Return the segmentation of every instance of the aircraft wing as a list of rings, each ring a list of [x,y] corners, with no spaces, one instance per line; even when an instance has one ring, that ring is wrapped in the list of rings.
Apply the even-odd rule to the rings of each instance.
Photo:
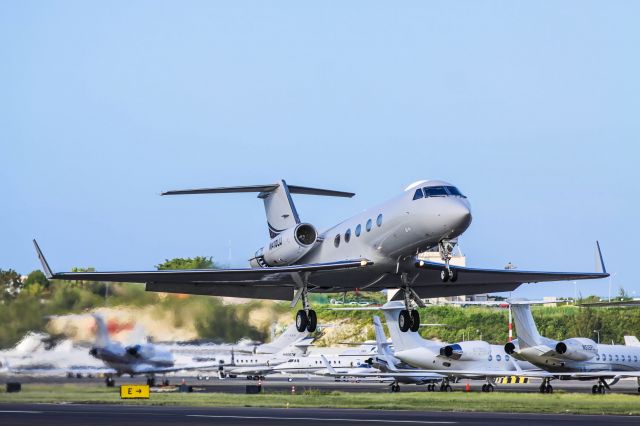
[[[451,265],[450,268],[457,273],[457,280],[453,282],[441,282],[440,274],[444,266],[440,263],[416,260],[415,265],[419,272],[413,277],[412,287],[420,297],[433,297],[468,294],[511,291],[523,284],[528,283],[598,279],[610,276],[603,268],[603,272],[558,272],[530,271],[499,269],[487,269],[463,267]]]
[[[325,367],[324,371],[318,371],[313,374],[334,377],[363,377],[398,378],[414,378],[437,379],[441,379],[447,376],[430,370],[400,370],[393,372],[348,372],[337,370],[329,362],[324,355],[320,356]]]
[[[261,375],[270,374],[274,372],[273,366],[268,366],[258,366],[236,367],[231,367],[224,370],[226,374],[239,375]]]
[[[175,365],[171,367],[155,367],[149,364],[139,364],[134,366],[132,370],[133,370],[134,374],[160,374],[180,371],[193,370],[204,370],[217,369],[220,365],[216,363],[211,363],[209,364],[199,364],[179,365]]]
[[[53,273],[35,239],[33,242],[47,279],[146,283],[146,290],[151,291],[192,294],[269,299],[278,300],[291,300],[301,276],[307,273],[313,273],[314,277],[320,274],[334,274],[339,271],[354,270],[373,265],[368,259],[357,259],[332,262],[263,268],[183,270],[128,271],[110,272],[73,272]]]

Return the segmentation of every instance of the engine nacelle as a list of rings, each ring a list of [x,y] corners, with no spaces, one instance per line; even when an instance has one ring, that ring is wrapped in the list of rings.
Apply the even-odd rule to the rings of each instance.
[[[155,353],[154,347],[150,345],[145,345],[137,344],[135,345],[129,346],[125,348],[126,353],[131,356],[136,358],[143,359],[149,359],[153,357]]]
[[[594,358],[598,353],[597,345],[593,340],[586,338],[572,338],[556,343],[555,352],[565,358],[577,361],[585,361]]]
[[[291,228],[287,229],[274,238],[265,246],[257,251],[254,258],[250,260],[251,266],[255,268],[274,266],[280,266],[289,265],[295,262],[304,256],[313,246],[317,238],[317,231],[311,224],[303,223]]]
[[[449,358],[456,360],[460,359],[462,357],[463,353],[462,347],[458,344],[450,344],[440,349],[440,355]]]
[[[505,344],[504,349],[505,353],[509,355],[511,355],[517,352],[519,349],[518,345],[514,342],[513,341]]]
[[[491,347],[487,342],[481,341],[466,341],[445,346],[440,349],[440,355],[454,360],[464,359],[462,360],[486,360],[491,351]]]

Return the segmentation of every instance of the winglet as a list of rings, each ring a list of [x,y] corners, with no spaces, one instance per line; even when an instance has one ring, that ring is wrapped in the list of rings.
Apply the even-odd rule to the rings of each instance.
[[[54,275],[45,258],[41,250],[38,245],[37,241],[33,238],[33,243],[38,256],[47,279],[51,279]]]
[[[598,241],[596,241],[596,272],[602,273],[606,274],[607,273],[602,254],[600,246]]]
[[[337,372],[331,365],[324,355],[321,355],[321,358],[325,366],[330,374],[337,374]]]

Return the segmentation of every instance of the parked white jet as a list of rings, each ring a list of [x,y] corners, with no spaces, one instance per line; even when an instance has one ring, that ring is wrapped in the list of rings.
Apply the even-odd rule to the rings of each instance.
[[[184,370],[199,370],[217,368],[219,364],[213,363],[190,363],[178,364],[172,353],[163,349],[157,345],[147,343],[128,346],[110,340],[107,327],[101,315],[93,314],[97,324],[96,341],[89,353],[94,357],[103,361],[112,371],[107,374],[106,381],[107,386],[114,386],[113,374],[147,375],[147,384],[155,386],[155,375]],[[166,378],[163,384],[168,385]]]
[[[376,340],[377,354],[373,356],[369,364],[370,368],[348,369],[345,371],[338,371],[334,367],[327,359],[322,356],[326,371],[318,371],[317,374],[334,377],[349,377],[373,379],[376,378],[394,380],[391,384],[391,392],[400,392],[400,383],[421,385],[426,383],[428,391],[435,391],[435,383],[441,381],[445,376],[435,373],[420,371],[405,364],[395,357],[383,329],[382,325],[378,316],[373,317]]]
[[[622,378],[636,378],[640,386],[640,346],[633,345],[634,339],[624,339],[632,344],[622,345],[611,345],[599,344],[588,338],[580,337],[558,341],[541,336],[539,333],[527,301],[512,301],[511,306],[518,338],[512,342],[505,344],[505,351],[518,359],[525,360],[550,373],[537,376],[544,378],[540,388],[541,392],[549,393],[552,389],[550,381],[555,378],[567,380],[571,379],[582,380],[597,380],[598,384],[592,386],[592,393],[603,393]],[[613,380],[608,384],[607,379]]]
[[[420,323],[418,312],[412,307],[411,300],[422,307],[421,298],[493,292],[511,291],[524,283],[602,278],[609,276],[604,269],[598,273],[564,273],[493,269],[480,269],[455,266],[449,263],[456,240],[468,227],[472,221],[469,201],[454,185],[441,181],[418,181],[408,186],[400,195],[355,215],[322,232],[318,232],[312,224],[302,222],[294,205],[291,194],[352,197],[353,193],[288,185],[282,180],[275,184],[171,191],[162,195],[257,192],[265,207],[270,239],[250,260],[251,268],[241,269],[137,271],[133,272],[75,272],[53,273],[34,239],[37,252],[46,276],[50,279],[146,283],[146,290],[152,291],[281,300],[292,300],[292,308],[302,299],[302,309],[295,314],[298,330],[314,331],[317,323],[316,313],[309,307],[308,292],[330,293],[358,290],[377,291],[387,288],[401,288],[395,298],[404,300],[405,306],[399,313],[401,331],[417,330]],[[417,253],[434,247],[438,248],[444,264],[423,261],[416,258]]]

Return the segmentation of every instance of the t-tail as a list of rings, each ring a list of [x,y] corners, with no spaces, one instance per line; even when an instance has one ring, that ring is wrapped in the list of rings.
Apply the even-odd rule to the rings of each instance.
[[[286,330],[271,342],[266,344],[259,345],[256,349],[256,353],[261,354],[274,354],[279,352],[288,346],[300,341],[309,335],[306,330],[303,332],[298,332],[294,322],[292,324],[288,326]]]
[[[291,194],[299,194],[344,197],[354,197],[354,193],[292,185],[288,185],[283,179],[274,184],[245,186],[206,188],[198,189],[176,190],[164,192],[160,195],[208,194],[233,193],[245,193],[258,192],[258,198],[262,199],[264,204],[270,238],[274,238],[285,230],[292,228],[301,223],[298,213],[292,199]]]
[[[514,320],[519,347],[522,349],[543,344],[543,339],[539,333],[531,312],[531,307],[529,303],[513,301],[515,302],[511,302],[511,308]]]
[[[397,301],[391,301],[382,306],[382,310],[384,314],[387,325],[395,350],[400,351],[421,347],[429,346],[429,342],[421,337],[418,332],[409,331],[403,332],[400,330],[398,322],[400,311],[404,309],[404,303]]]
[[[100,348],[104,348],[110,345],[110,341],[108,329],[103,317],[99,314],[93,314],[96,324],[96,334],[95,347]]]

